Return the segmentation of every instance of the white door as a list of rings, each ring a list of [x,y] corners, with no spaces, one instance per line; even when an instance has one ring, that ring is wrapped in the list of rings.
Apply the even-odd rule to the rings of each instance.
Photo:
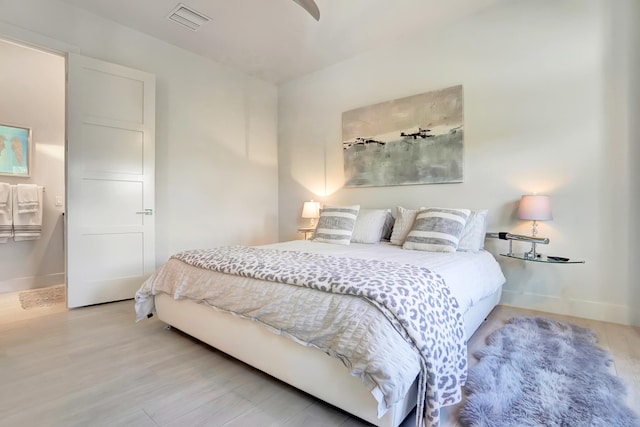
[[[155,75],[74,54],[68,56],[67,108],[67,269],[68,307],[75,307],[133,298],[137,289],[155,268],[154,213]]]

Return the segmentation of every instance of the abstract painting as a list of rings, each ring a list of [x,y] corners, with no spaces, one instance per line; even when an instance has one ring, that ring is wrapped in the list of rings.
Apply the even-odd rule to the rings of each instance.
[[[462,84],[443,89],[389,101],[344,112],[342,116],[345,187],[355,187],[407,185],[463,182],[464,164],[463,93]]]

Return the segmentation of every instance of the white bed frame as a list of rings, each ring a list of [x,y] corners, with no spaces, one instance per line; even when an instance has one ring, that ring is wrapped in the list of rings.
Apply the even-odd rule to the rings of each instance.
[[[158,294],[155,298],[156,312],[160,320],[252,366],[353,415],[380,427],[397,427],[414,407],[417,399],[417,387],[415,382],[403,400],[396,404],[381,418],[377,417],[377,402],[371,393],[357,377],[351,376],[341,361],[328,355],[317,348],[301,345],[286,337],[275,334],[259,323],[216,310],[206,305],[187,300],[174,300],[170,295]],[[465,326],[468,338],[473,334],[499,302],[502,288],[480,301],[468,310],[465,316]]]

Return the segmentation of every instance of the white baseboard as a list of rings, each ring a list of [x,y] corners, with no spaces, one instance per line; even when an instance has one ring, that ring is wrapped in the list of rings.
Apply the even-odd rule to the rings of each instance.
[[[500,304],[522,308],[596,320],[627,325],[634,325],[637,319],[632,313],[629,306],[619,305],[586,300],[572,299],[565,299],[554,296],[535,294],[503,289]]]
[[[23,291],[25,290],[36,289],[63,284],[65,283],[65,273],[56,273],[42,276],[36,276],[17,278],[4,281],[0,281],[0,293]]]

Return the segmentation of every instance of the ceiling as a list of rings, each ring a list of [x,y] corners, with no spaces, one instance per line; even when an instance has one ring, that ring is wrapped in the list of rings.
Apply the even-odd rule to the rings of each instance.
[[[61,0],[68,3],[175,45],[248,73],[264,80],[279,84],[339,62],[381,45],[409,36],[428,27],[437,28],[488,7],[502,0],[316,0],[321,15],[318,22],[292,0]],[[212,19],[195,32],[166,19],[168,14],[181,2]]]

